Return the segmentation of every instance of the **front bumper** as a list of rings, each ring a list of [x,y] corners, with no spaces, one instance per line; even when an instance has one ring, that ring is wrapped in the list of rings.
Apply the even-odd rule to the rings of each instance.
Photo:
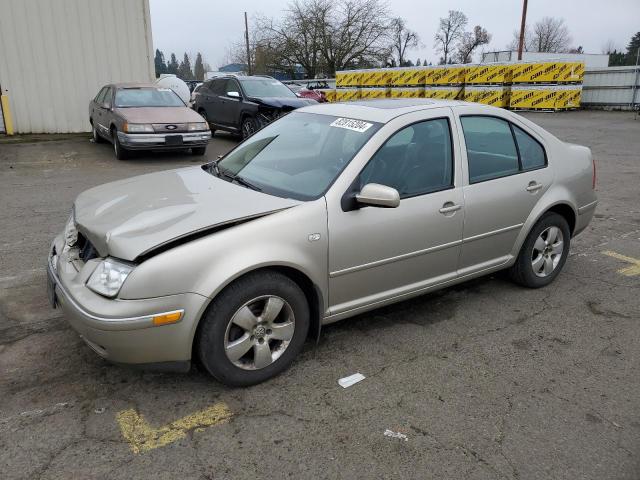
[[[52,254],[63,251],[63,242],[59,236],[52,247],[47,264],[50,294],[53,304],[61,308],[70,324],[96,353],[109,361],[153,368],[164,365],[171,370],[187,370],[191,357],[192,343],[197,323],[207,305],[207,298],[198,294],[190,293],[136,300],[109,299],[94,293],[86,287],[86,281],[98,264],[99,260],[92,260],[81,266],[66,253]],[[176,311],[184,311],[181,320],[177,323],[155,326],[152,319],[156,315]]]
[[[176,149],[206,146],[211,138],[211,131],[205,131],[184,133],[172,133],[168,134],[162,133],[152,133],[130,134],[122,132],[117,133],[120,144],[127,149]]]

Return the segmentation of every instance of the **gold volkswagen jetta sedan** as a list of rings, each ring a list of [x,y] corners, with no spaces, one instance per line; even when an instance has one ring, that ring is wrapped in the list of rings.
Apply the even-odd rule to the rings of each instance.
[[[52,243],[48,266],[51,302],[64,310],[70,323],[97,354],[114,362],[186,371],[194,354],[214,377],[227,384],[241,386],[261,382],[283,371],[295,360],[308,334],[318,335],[321,325],[505,268],[517,283],[533,288],[546,286],[558,276],[567,258],[571,239],[588,226],[596,206],[594,163],[589,148],[563,142],[523,117],[505,110],[462,102],[409,99],[317,105],[299,109],[260,130],[218,161],[201,166],[149,174],[96,187],[79,195],[64,231]]]

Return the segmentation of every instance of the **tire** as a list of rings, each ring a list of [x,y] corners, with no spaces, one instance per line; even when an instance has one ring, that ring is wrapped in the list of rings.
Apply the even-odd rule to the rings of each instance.
[[[191,150],[192,154],[196,156],[201,156],[205,155],[207,146],[203,147],[192,147]]]
[[[103,143],[104,141],[97,131],[96,128],[95,124],[92,122],[91,121],[92,129],[92,136],[94,143],[98,144],[99,143]]]
[[[559,274],[567,259],[570,247],[570,230],[567,220],[557,213],[549,212],[542,216],[530,231],[521,249],[515,264],[509,270],[510,277],[516,283],[529,288],[539,288],[551,284]]]
[[[257,122],[253,117],[247,116],[242,119],[241,128],[241,134],[243,140],[249,137],[255,133],[259,128]]]
[[[114,151],[116,158],[120,160],[124,160],[128,159],[132,155],[130,151],[122,147],[118,139],[117,132],[115,128],[112,131],[112,142],[114,147]]]
[[[214,299],[201,321],[196,341],[196,350],[202,364],[211,375],[226,385],[240,387],[257,384],[278,375],[289,367],[300,352],[307,336],[310,320],[309,306],[304,294],[298,285],[288,277],[276,272],[258,272],[239,279],[227,287]]]

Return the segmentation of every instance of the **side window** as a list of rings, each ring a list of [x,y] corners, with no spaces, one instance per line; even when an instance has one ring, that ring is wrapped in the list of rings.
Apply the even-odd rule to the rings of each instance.
[[[111,103],[112,101],[112,93],[113,89],[110,87],[108,87],[105,92],[103,97],[102,98],[100,103],[102,104],[107,103]]]
[[[236,92],[240,93],[240,88],[238,84],[235,80],[227,80],[225,90],[225,94],[228,95],[230,91],[231,92]]]
[[[98,104],[102,104],[104,96],[107,90],[107,87],[103,87],[99,92],[94,99],[94,101]]]
[[[529,170],[544,167],[546,163],[545,153],[543,148],[538,141],[537,141],[527,133],[515,125],[512,125],[517,143],[523,170]]]
[[[401,198],[416,196],[453,187],[453,155],[452,157],[450,127],[447,119],[434,119],[410,125],[392,135],[381,148],[377,151],[361,173],[360,178],[361,187],[368,183],[376,183],[386,185],[397,189]]]
[[[224,89],[226,82],[226,80],[220,79],[216,79],[218,80],[213,80],[210,85],[210,89],[213,94],[218,95],[223,95],[224,93]]]
[[[461,120],[466,145],[469,170],[469,183],[475,183],[510,175],[519,172],[519,160],[511,129],[507,121],[493,117],[481,116],[462,116]]]

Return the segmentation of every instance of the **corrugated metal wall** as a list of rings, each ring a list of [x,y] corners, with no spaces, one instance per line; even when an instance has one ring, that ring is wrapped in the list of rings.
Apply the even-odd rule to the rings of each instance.
[[[153,50],[148,0],[0,0],[0,86],[9,99],[16,133],[56,133],[89,131],[88,104],[102,85],[112,82],[129,81],[150,81],[154,79]]]
[[[581,104],[585,106],[592,106],[626,108],[631,108],[633,103],[640,104],[640,67],[630,66],[624,67],[611,67],[600,69],[593,69],[585,71]]]

